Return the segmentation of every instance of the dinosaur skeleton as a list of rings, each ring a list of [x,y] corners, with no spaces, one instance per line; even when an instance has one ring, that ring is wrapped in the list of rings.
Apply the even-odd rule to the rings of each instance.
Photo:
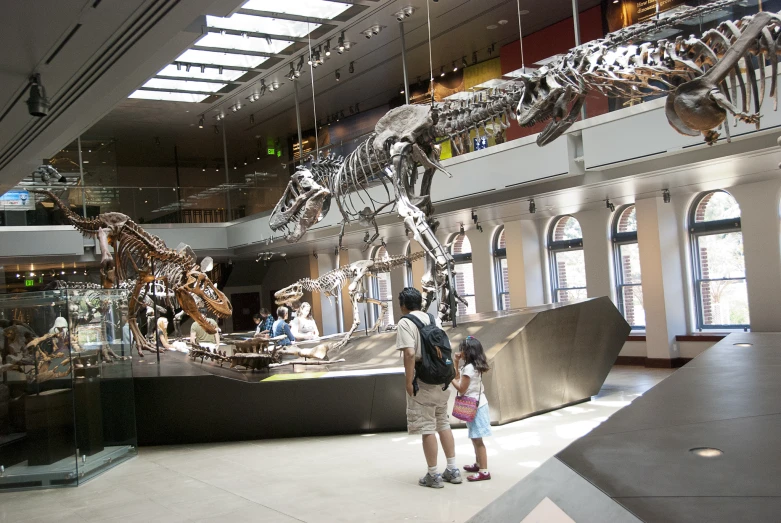
[[[672,41],[630,43],[661,29],[679,23],[682,19],[700,16],[736,4],[738,0],[719,0],[706,5],[684,9],[665,19],[638,24],[576,47],[553,62],[531,73],[519,76],[522,94],[517,109],[517,121],[524,127],[551,120],[537,138],[538,145],[545,145],[556,139],[577,120],[588,92],[594,90],[606,95],[627,99],[630,104],[652,96],[667,95],[666,115],[671,126],[682,134],[692,136],[703,134],[708,144],[713,144],[720,137],[716,129],[722,126],[729,141],[728,114],[732,114],[736,120],[759,125],[760,112],[769,79],[770,93],[777,109],[778,54],[781,50],[781,17],[775,13],[763,12],[734,21],[726,21],[696,37],[679,37]],[[772,68],[768,79],[766,70],[767,63]]]
[[[51,342],[61,333],[53,332],[33,339],[25,345],[25,352],[32,356],[9,364],[0,365],[0,372],[5,372],[11,370],[17,371],[25,374],[28,383],[42,383],[51,380],[69,376],[71,372],[70,365],[70,360],[63,352],[55,352],[49,355],[40,348],[46,342]]]
[[[330,271],[316,279],[304,278],[274,293],[276,305],[290,305],[299,301],[305,291],[322,293],[330,299],[338,296],[345,284],[349,282],[348,291],[353,311],[353,320],[351,328],[340,341],[332,344],[326,344],[325,355],[329,349],[338,349],[345,345],[361,323],[357,304],[364,303],[377,305],[381,309],[376,321],[370,330],[374,330],[379,327],[385,315],[388,306],[387,302],[372,298],[367,295],[363,279],[404,266],[426,256],[425,252],[417,252],[409,255],[394,255],[382,260],[367,259],[354,262]],[[324,348],[316,348],[308,357],[318,357],[313,354],[322,354]]]
[[[220,318],[231,316],[232,308],[228,299],[211,281],[205,273],[212,259],[205,259],[199,268],[193,251],[185,246],[175,250],[167,247],[161,239],[145,231],[126,215],[114,212],[104,213],[90,219],[81,218],[50,191],[36,190],[52,199],[62,211],[69,222],[86,237],[95,238],[99,241],[102,255],[101,272],[104,287],[116,287],[117,280],[124,281],[136,280],[129,298],[128,312],[130,328],[133,334],[139,356],[143,357],[143,350],[157,351],[155,346],[144,338],[137,324],[136,314],[141,302],[142,288],[152,282],[162,282],[167,290],[171,290],[180,307],[209,333],[217,331],[199,311],[196,297],[201,299],[204,307]]]

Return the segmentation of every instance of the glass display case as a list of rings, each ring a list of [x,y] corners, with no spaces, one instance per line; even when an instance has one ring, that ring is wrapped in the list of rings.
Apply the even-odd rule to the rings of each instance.
[[[75,486],[136,455],[137,446],[130,343],[121,335],[126,322],[127,290],[63,289],[58,290],[0,295],[0,460],[0,491],[5,490]]]

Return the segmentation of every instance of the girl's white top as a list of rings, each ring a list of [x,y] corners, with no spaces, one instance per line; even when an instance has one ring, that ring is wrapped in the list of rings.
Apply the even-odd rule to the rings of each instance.
[[[478,372],[472,364],[467,364],[461,367],[461,372],[462,376],[469,376],[470,380],[465,396],[472,398],[479,399],[478,407],[482,407],[484,405],[488,405],[488,402],[485,393],[484,385],[482,383],[482,377],[480,372]]]

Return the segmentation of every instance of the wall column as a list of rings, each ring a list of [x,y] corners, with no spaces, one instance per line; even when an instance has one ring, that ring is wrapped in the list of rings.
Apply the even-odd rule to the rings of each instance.
[[[588,298],[608,296],[615,302],[614,281],[609,225],[612,215],[606,208],[596,210],[577,213],[573,215],[580,223],[583,234],[584,255],[587,287],[587,294]]]
[[[475,291],[476,313],[489,312],[496,310],[495,297],[495,286],[493,278],[493,268],[492,235],[487,231],[481,232],[476,229],[470,229],[465,231],[465,235],[470,241],[472,249],[472,262]]]
[[[544,304],[544,280],[542,268],[542,258],[540,250],[540,241],[535,222],[531,220],[517,220],[504,223],[507,256],[510,304],[511,308],[519,308]]]
[[[781,316],[777,313],[781,308],[781,226],[779,222],[779,193],[781,189],[781,180],[770,181],[736,186],[728,189],[740,205],[748,299],[751,330],[757,332],[781,332]]]
[[[679,334],[686,334],[686,313],[683,299],[685,291],[681,269],[680,234],[682,230],[675,215],[674,205],[664,203],[661,197],[636,200],[636,210],[644,308],[646,316],[646,338],[647,358],[652,359],[671,359],[679,356],[675,338]]]
[[[313,297],[313,301],[319,299],[321,309],[322,323],[320,326],[320,331],[322,335],[334,334],[340,331],[337,310],[337,303],[335,298],[330,299],[323,293],[316,293],[319,295]],[[318,253],[317,261],[317,273],[318,277],[332,270],[336,267],[336,257],[333,253],[329,254],[325,253]]]

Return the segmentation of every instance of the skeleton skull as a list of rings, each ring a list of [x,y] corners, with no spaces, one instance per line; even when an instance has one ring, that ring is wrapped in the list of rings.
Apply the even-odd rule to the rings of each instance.
[[[296,242],[304,235],[311,226],[319,222],[327,212],[330,202],[331,194],[329,190],[319,185],[310,171],[305,168],[299,168],[292,177],[283,195],[271,213],[269,225],[273,231],[285,230],[284,237],[289,242]]]
[[[519,126],[530,127],[539,123],[551,120],[537,138],[537,144],[542,147],[553,141],[566,131],[577,119],[585,98],[585,94],[581,93],[579,89],[571,85],[562,85],[557,82],[555,71],[544,67],[530,75],[525,75],[521,78],[522,84],[522,94],[516,110],[516,115]]]
[[[299,283],[294,283],[276,292],[274,296],[275,298],[275,302],[278,306],[287,305],[297,302],[303,297],[303,286]]]
[[[203,327],[206,332],[213,334],[216,330],[199,311],[198,304],[198,298],[202,302],[202,306],[219,318],[229,317],[232,313],[232,307],[228,299],[213,283],[205,274],[199,271],[196,265],[187,273],[187,279],[184,284],[175,290],[176,296],[182,309],[196,322]]]

